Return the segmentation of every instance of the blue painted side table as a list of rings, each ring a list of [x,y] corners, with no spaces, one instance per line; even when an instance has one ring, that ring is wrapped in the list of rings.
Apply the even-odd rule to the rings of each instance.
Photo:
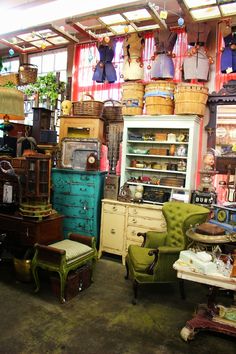
[[[79,171],[70,169],[54,168],[52,170],[52,186],[53,184],[52,200],[53,208],[64,215],[63,226],[63,234],[66,239],[69,232],[74,232],[89,236],[95,236],[97,240],[97,247],[99,244],[100,222],[101,216],[101,199],[103,198],[104,182],[106,172],[88,171]]]

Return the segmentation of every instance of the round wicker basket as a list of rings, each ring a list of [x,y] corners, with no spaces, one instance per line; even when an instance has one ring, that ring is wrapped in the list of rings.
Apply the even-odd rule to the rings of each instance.
[[[83,115],[88,116],[97,116],[98,118],[102,117],[104,105],[104,103],[100,101],[95,101],[93,96],[91,94],[87,93],[86,92],[83,96],[81,101],[73,102],[72,103],[72,109],[73,115],[79,116]],[[89,100],[84,100],[84,96],[85,98],[86,96],[90,98]]]
[[[122,120],[123,119],[122,112],[122,108],[121,103],[122,102],[111,99],[109,99],[105,101],[104,100],[103,117],[104,119],[108,121],[118,120]]]
[[[175,114],[195,114],[201,116],[203,116],[205,112],[206,104],[208,97],[208,93],[209,89],[208,88],[198,84],[179,83],[176,88],[174,93],[175,103]]]

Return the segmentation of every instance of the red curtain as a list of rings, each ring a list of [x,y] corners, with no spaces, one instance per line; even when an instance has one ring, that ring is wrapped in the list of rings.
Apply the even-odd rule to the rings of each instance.
[[[96,43],[94,43],[79,45],[76,48],[74,60],[72,84],[72,100],[77,101],[81,99],[86,92],[88,92],[93,95],[94,99],[103,101],[109,98],[116,100],[121,100],[121,84],[123,80],[121,77],[123,62],[123,37],[116,40],[115,54],[113,62],[117,75],[117,81],[114,83],[97,83],[92,80],[93,70],[99,58],[99,54],[97,48]],[[178,82],[182,81],[182,65],[183,59],[187,52],[188,45],[187,44],[187,33],[183,30],[179,30],[175,47],[173,51],[174,55],[175,74],[174,81]],[[150,81],[150,67],[152,64],[152,57],[154,53],[154,42],[153,33],[146,33],[144,37],[145,39],[145,45],[143,53],[144,73],[144,81],[146,82]]]

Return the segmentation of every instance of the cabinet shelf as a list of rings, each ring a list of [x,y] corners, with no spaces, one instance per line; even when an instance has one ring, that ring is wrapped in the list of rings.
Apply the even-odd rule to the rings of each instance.
[[[180,171],[170,170],[158,169],[142,168],[130,167],[126,167],[126,170],[142,171],[149,172],[159,173],[160,171],[160,173],[175,174],[186,175],[186,171]]]
[[[165,158],[173,160],[174,159],[178,159],[182,160],[183,159],[187,159],[187,156],[179,156],[173,155],[175,156],[165,155],[155,155],[143,154],[127,153],[126,156],[137,157],[158,158]]]
[[[127,143],[136,144],[142,143],[143,144],[152,144],[150,145],[155,144],[160,145],[165,144],[170,145],[174,144],[175,145],[187,145],[190,143],[188,142],[182,142],[174,141],[176,142],[164,141],[147,140],[127,140]]]
[[[141,185],[145,187],[154,187],[158,189],[172,189],[184,191],[187,191],[188,189],[183,187],[179,187],[169,186],[157,184],[146,183],[138,182],[131,182],[127,181],[127,184],[132,185]]]

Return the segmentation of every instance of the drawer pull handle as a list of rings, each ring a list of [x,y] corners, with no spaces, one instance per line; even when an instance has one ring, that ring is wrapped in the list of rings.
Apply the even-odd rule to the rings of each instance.
[[[138,220],[134,219],[132,220],[133,224],[136,224],[138,222],[136,221]]]
[[[115,232],[116,234],[115,229],[111,229],[111,234],[115,234]]]
[[[113,211],[117,211],[117,207],[115,206],[113,206]]]

